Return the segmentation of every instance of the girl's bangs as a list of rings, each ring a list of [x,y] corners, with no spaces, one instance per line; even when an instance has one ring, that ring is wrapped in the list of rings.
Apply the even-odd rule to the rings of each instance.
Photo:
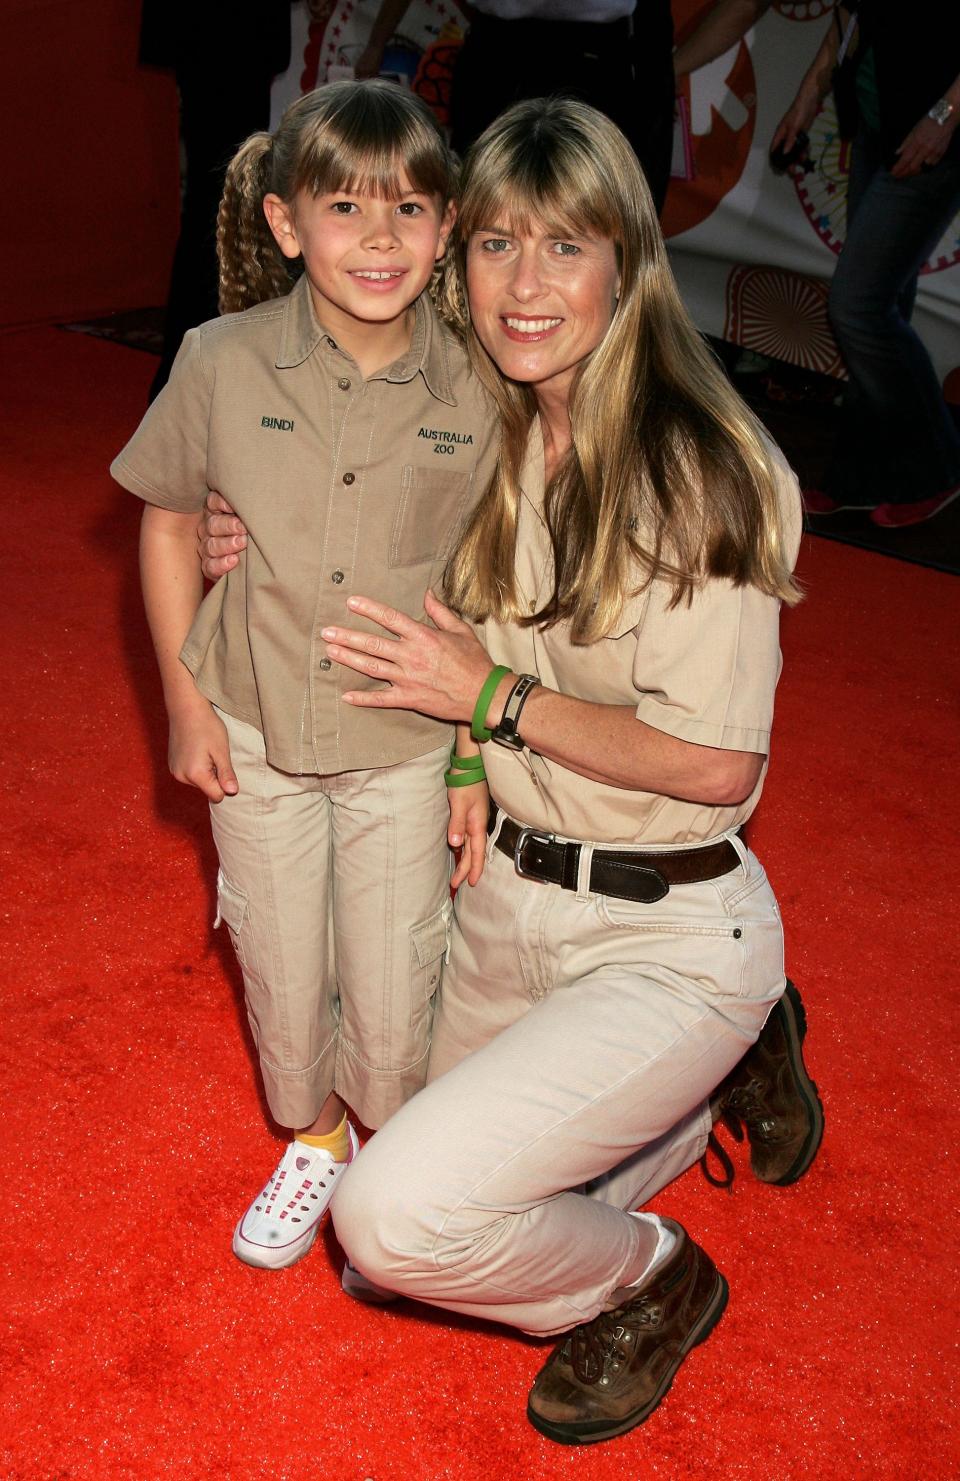
[[[410,190],[447,200],[453,192],[451,173],[442,143],[433,131],[411,119],[398,130],[394,121],[376,120],[381,127],[363,130],[367,137],[357,137],[361,129],[348,130],[337,127],[340,121],[316,131],[312,139],[305,142],[297,175],[297,187],[315,195],[343,192],[393,200]],[[385,127],[389,121],[394,123],[392,130]]]

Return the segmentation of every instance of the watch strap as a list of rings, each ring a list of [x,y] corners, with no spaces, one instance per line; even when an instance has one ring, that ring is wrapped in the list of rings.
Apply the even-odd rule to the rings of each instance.
[[[523,707],[530,693],[540,682],[536,675],[522,674],[508,695],[500,722],[492,729],[491,738],[497,743],[515,750],[523,750],[523,743],[518,732],[518,724]]]

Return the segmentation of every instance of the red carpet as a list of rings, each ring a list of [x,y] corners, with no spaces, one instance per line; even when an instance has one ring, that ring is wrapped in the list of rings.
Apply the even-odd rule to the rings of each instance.
[[[148,357],[75,335],[43,330],[5,337],[3,532],[5,544],[4,744],[5,1144],[9,1198],[2,1229],[6,1292],[0,1475],[13,1478],[225,1478],[229,1481],[507,1481],[713,1478],[950,1478],[960,1473],[956,1411],[957,981],[955,966],[960,585],[955,578],[814,539],[802,554],[808,601],[788,618],[773,773],[752,837],[780,894],[789,932],[789,964],[809,1006],[809,1060],[827,1108],[827,1140],[811,1174],[792,1190],[766,1188],[742,1169],[731,1196],[707,1187],[695,1170],[660,1199],[710,1250],[731,1281],[731,1306],[712,1339],[691,1357],[660,1410],[640,1432],[594,1450],[560,1450],[526,1426],[523,1400],[543,1354],[539,1344],[408,1305],[387,1313],[358,1308],[341,1297],[334,1244],[275,1277],[242,1267],[229,1253],[232,1224],[274,1157],[239,1023],[236,968],[211,930],[213,863],[203,802],[164,774],[165,725],[136,586],[137,502],[109,482],[106,463],[138,421],[153,365]]]

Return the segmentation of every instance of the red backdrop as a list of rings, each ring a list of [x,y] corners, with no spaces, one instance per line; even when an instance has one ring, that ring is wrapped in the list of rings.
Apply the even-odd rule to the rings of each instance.
[[[164,302],[177,229],[179,185],[176,89],[171,75],[137,66],[139,4],[127,0],[7,0],[4,19],[6,139],[14,144],[4,154],[4,186],[10,226],[4,233],[3,270],[0,274],[0,325],[68,318]]]

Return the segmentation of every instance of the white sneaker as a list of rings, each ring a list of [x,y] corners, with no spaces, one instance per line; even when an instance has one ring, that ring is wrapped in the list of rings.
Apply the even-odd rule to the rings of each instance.
[[[389,1304],[398,1299],[398,1294],[371,1281],[347,1260],[343,1269],[341,1283],[344,1293],[360,1303],[377,1306]]]
[[[265,1269],[283,1269],[295,1263],[309,1252],[334,1193],[339,1179],[360,1148],[353,1126],[348,1124],[350,1151],[346,1162],[333,1162],[327,1152],[295,1140],[288,1146],[273,1176],[239,1221],[234,1233],[232,1246],[234,1254],[247,1264]]]

